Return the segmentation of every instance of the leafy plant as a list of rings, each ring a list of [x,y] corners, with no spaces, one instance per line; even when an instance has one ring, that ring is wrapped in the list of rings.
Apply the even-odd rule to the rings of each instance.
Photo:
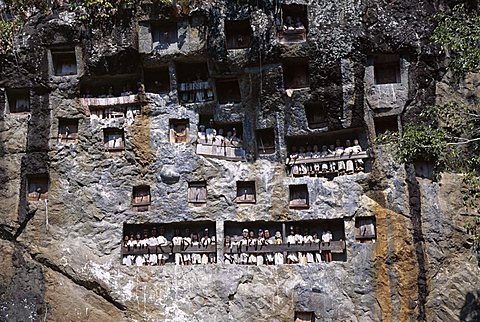
[[[387,132],[379,137],[377,140],[378,143],[395,143],[397,158],[404,163],[413,163],[420,160],[430,161],[438,164],[447,142],[447,134],[445,130],[428,125],[424,125],[411,123],[406,125],[404,129],[401,133],[397,132]]]
[[[0,55],[6,54],[13,49],[13,42],[16,35],[18,33],[22,26],[28,18],[38,12],[46,12],[48,9],[48,4],[46,0],[5,0],[3,8],[0,11]]]
[[[477,71],[480,67],[480,15],[475,11],[468,11],[463,3],[454,7],[452,11],[448,12],[443,11],[436,14],[434,18],[437,24],[433,34],[433,39],[444,46],[450,51],[451,55],[450,69],[457,75],[461,76],[470,71]]]
[[[17,20],[12,20],[8,21],[0,21],[0,55],[2,55],[6,54],[13,49],[13,42],[14,36],[16,32],[19,28],[19,21]]]

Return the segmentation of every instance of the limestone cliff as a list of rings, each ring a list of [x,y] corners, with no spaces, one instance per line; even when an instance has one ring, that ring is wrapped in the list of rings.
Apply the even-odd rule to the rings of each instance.
[[[433,28],[432,15],[455,1],[386,1],[235,0],[229,1],[204,1],[188,10],[165,10],[163,1],[140,1],[125,15],[106,29],[88,25],[67,5],[31,16],[15,42],[14,52],[0,58],[0,242],[3,252],[0,264],[0,321],[293,321],[295,312],[313,312],[317,321],[480,321],[480,266],[463,225],[471,218],[463,203],[460,174],[444,173],[438,181],[418,176],[413,165],[399,164],[389,146],[377,146],[374,138],[385,128],[398,129],[428,104],[479,97],[478,75],[469,75],[465,82],[456,87],[445,73],[445,61],[430,38]],[[222,264],[225,232],[255,221],[266,227],[281,223],[339,224],[347,248],[330,263],[266,266]],[[218,263],[206,265],[122,266],[122,238],[128,225],[211,222],[216,231]],[[307,145],[311,142],[332,142],[358,137],[369,154],[364,171],[342,176],[293,176],[284,164],[294,145]],[[220,125],[241,130],[246,157],[238,161],[198,155],[198,126],[211,118]],[[88,102],[90,92],[109,91],[109,83],[122,86],[128,82],[134,85],[121,91],[135,91],[138,81],[147,87],[132,99],[137,109],[130,120],[126,111],[121,117],[95,117],[96,110]],[[214,99],[191,103],[182,84],[195,73],[213,82]],[[281,41],[281,29],[288,11],[305,16],[306,40],[290,43]],[[375,68],[378,58],[395,56],[399,64],[396,83],[379,86]],[[248,21],[250,42],[246,48],[232,49],[226,36],[229,21]],[[369,243],[360,243],[355,234],[356,222],[362,217],[375,218],[376,236]],[[202,181],[207,185],[207,202],[196,206],[187,200],[188,183]],[[236,182],[255,181],[256,203],[238,204]],[[289,207],[290,185],[307,185],[308,208]],[[133,188],[147,185],[152,199],[146,212],[132,206]],[[48,177],[48,201],[30,201],[31,181]],[[237,80],[241,101],[221,103],[221,82]],[[78,137],[65,143],[58,135],[65,131],[65,120],[76,120]],[[321,126],[312,126],[308,106],[319,102],[324,110]],[[185,143],[172,143],[172,131],[185,120],[188,129]],[[306,70],[308,80],[305,86],[289,86],[289,73]],[[108,150],[109,135],[123,134],[121,151]],[[266,153],[261,133],[273,133],[273,153]],[[23,93],[29,96],[29,112],[15,113]],[[149,86],[151,76],[164,82],[162,91]],[[244,27],[231,24],[234,31],[244,36]],[[163,23],[175,27],[154,33]],[[67,64],[77,68],[71,76]]]

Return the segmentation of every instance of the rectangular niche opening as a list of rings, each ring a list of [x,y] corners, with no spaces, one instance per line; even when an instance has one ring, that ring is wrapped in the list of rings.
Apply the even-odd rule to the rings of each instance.
[[[171,44],[176,44],[178,40],[177,26],[176,22],[163,22],[161,23],[155,22],[151,24],[152,42],[152,49],[168,49]]]
[[[291,227],[297,233],[303,235],[309,235],[316,238],[319,243],[311,243],[307,242],[297,246],[297,251],[301,251],[301,248],[313,250],[318,254],[309,260],[300,258],[299,262],[294,264],[320,263],[326,260],[326,255],[323,251],[330,251],[332,255],[330,259],[334,261],[346,261],[345,225],[343,219],[329,219],[327,220],[310,220],[288,221],[289,222],[275,220],[269,221],[224,221],[224,235],[226,240],[229,236],[229,239],[236,244],[231,244],[227,247],[233,246],[233,253],[237,252],[236,246],[243,238],[243,232],[245,229],[249,232],[253,230],[254,238],[258,238],[258,233],[261,229],[264,233],[268,230],[271,236],[275,236],[277,232],[279,236],[275,239],[277,247],[281,251],[288,251],[289,233]],[[250,247],[244,250],[249,254],[258,254],[257,250],[261,250],[261,248]],[[287,264],[287,256],[274,262],[275,265]],[[239,258],[230,261],[237,264],[246,264],[247,260],[243,261]],[[322,251],[317,253],[320,247]],[[248,264],[255,264],[249,261]]]
[[[253,181],[237,181],[237,195],[236,199],[237,203],[255,203],[256,201],[256,195],[255,182]]]
[[[76,57],[75,48],[67,48],[65,49],[51,49],[51,55],[53,67],[53,74],[56,76],[62,76],[77,75],[77,62]]]
[[[206,182],[204,181],[196,181],[194,182],[189,182],[188,185],[188,202],[196,204],[199,204],[206,203],[207,199],[207,191]]]
[[[171,119],[169,120],[170,128],[170,143],[186,143],[188,140],[189,120],[187,119]]]
[[[188,253],[194,265],[212,263],[216,263],[217,240],[216,223],[213,221],[184,221],[163,223],[161,222],[150,222],[139,224],[123,223],[123,240],[121,241],[122,253],[122,264],[129,266],[143,266],[172,265],[184,265],[183,260]],[[190,247],[174,242],[174,238],[178,230],[182,237],[191,237],[193,242]],[[143,245],[136,242],[137,234],[139,240],[157,237],[157,242],[163,247],[158,247],[150,242]],[[161,260],[160,254],[171,255],[164,257],[163,262]],[[158,256],[149,256],[152,254],[158,254]],[[202,236],[204,238],[202,246]]]
[[[176,63],[176,73],[178,84],[178,92],[180,103],[200,103],[213,100],[214,96],[210,79],[207,62],[201,63]]]
[[[150,187],[147,185],[143,185],[139,186],[133,187],[132,198],[132,205],[136,211],[148,211],[151,200]]]
[[[373,217],[359,217],[355,218],[355,236],[356,240],[362,242],[374,239],[376,238],[376,231],[375,226],[376,224],[375,217],[371,216]]]
[[[268,128],[264,129],[260,129],[256,130],[257,146],[258,155],[259,154],[271,154],[275,153],[275,132],[273,128]]]
[[[314,312],[307,312],[295,311],[295,315],[294,320],[296,322],[315,322],[314,317]]]
[[[216,79],[216,89],[218,100],[220,104],[237,103],[241,103],[241,96],[239,84],[238,79]]]
[[[162,94],[170,92],[170,78],[168,66],[162,66],[164,67],[149,68],[144,70],[144,76],[145,90],[149,93]]]
[[[308,31],[308,15],[307,6],[303,5],[298,5],[294,4],[292,5],[282,5],[282,12],[281,16],[276,16],[276,23],[278,32],[279,42],[285,44],[302,42],[306,41],[306,35]]]
[[[222,122],[214,121],[214,116],[210,114],[200,114],[198,126],[204,128],[205,135],[208,136],[208,143],[211,143],[211,139],[216,135],[222,135],[226,140],[229,136],[233,136],[241,141],[243,134],[243,124],[239,122]],[[220,145],[220,142],[213,142],[215,143]]]
[[[383,134],[384,134],[388,131],[393,132],[397,132],[398,130],[398,119],[397,115],[392,115],[394,116],[376,117],[374,119],[375,132],[377,136]]]
[[[124,131],[123,129],[115,128],[108,128],[104,129],[104,141],[105,149],[112,152],[119,151],[123,151],[125,148],[124,135]]]
[[[113,75],[104,75],[85,78],[82,78],[80,82],[80,92],[82,97],[87,98],[107,98],[127,96],[132,95],[137,93],[137,84],[140,79],[138,75],[134,74],[117,74]],[[121,103],[123,102],[117,102],[117,104]]]
[[[308,208],[309,206],[309,202],[308,187],[305,183],[301,185],[290,185],[289,188],[289,207],[292,208]]]
[[[30,94],[29,89],[7,89],[6,91],[7,97],[8,112],[12,113],[25,113],[30,111]]]
[[[305,103],[304,106],[308,124],[309,129],[315,129],[328,127],[328,119],[326,105],[319,102],[312,102],[310,103]]]
[[[298,136],[290,136],[286,137],[287,150],[288,156],[286,162],[287,170],[292,177],[300,177],[304,176],[317,177],[324,177],[331,179],[338,175],[350,175],[356,173],[370,171],[370,167],[367,137],[363,128],[350,128],[346,129]]]
[[[308,59],[302,58],[297,58],[295,59],[289,59],[284,61],[282,65],[283,71],[284,89],[293,89],[308,88],[309,86],[308,63]]]
[[[203,114],[199,114],[199,122],[198,124],[199,126],[202,125],[206,127],[208,127],[210,123],[211,119],[213,123],[214,117],[214,115],[212,114],[205,114],[201,113]]]
[[[43,200],[48,200],[49,180],[47,174],[39,174],[37,175],[32,175],[27,177],[27,201],[31,202]]]
[[[400,62],[400,57],[397,55],[384,54],[386,55],[376,55],[374,58],[374,78],[375,84],[388,84],[401,83]]]
[[[79,120],[77,119],[72,119],[60,118],[59,120],[58,133],[58,143],[76,143],[78,139],[78,126]]]
[[[245,151],[243,148],[243,142],[242,138],[243,132],[243,128],[242,123],[232,122],[215,122],[213,119],[213,115],[204,114],[200,114],[200,120],[198,126],[197,141],[196,152],[200,155],[220,158],[228,160],[240,160],[245,158]]]
[[[246,48],[250,47],[252,31],[249,20],[225,20],[225,29],[226,45],[227,49],[239,49]]]

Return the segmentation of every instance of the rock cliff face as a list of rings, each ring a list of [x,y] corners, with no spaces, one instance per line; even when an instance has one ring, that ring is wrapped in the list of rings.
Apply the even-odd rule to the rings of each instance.
[[[3,251],[0,263],[0,321],[292,321],[296,312],[313,312],[315,321],[480,321],[480,270],[477,256],[471,251],[464,225],[470,217],[462,204],[461,175],[445,174],[437,181],[417,176],[414,166],[397,163],[390,147],[376,145],[374,139],[385,128],[398,128],[428,104],[479,96],[478,75],[472,75],[459,87],[452,87],[437,47],[431,43],[432,14],[450,4],[425,1],[240,1],[206,1],[187,14],[167,15],[159,3],[144,0],[111,29],[86,28],[74,13],[64,8],[31,18],[16,41],[15,54],[0,58],[0,244]],[[334,256],[334,262],[305,265],[233,265],[222,263],[224,234],[244,225],[265,228],[286,223],[338,228],[337,238],[346,241],[345,252]],[[203,225],[207,221],[216,228],[218,263],[206,265],[122,266],[122,239],[129,228],[154,223]],[[335,177],[291,176],[284,165],[293,145],[304,146],[318,142],[333,144],[337,140],[358,138],[371,155],[364,172]],[[95,118],[93,109],[80,98],[106,85],[133,79],[147,84],[150,76],[168,79],[161,95],[149,89],[135,98],[139,112],[132,120],[127,117]],[[235,126],[242,132],[245,160],[235,161],[197,155],[198,126],[211,118],[218,126]],[[214,82],[214,101],[183,103],[182,84],[195,72],[189,63],[206,63],[208,79]],[[285,19],[290,9],[295,14],[305,12],[306,42],[283,44],[275,19]],[[245,49],[228,49],[225,31],[228,21],[247,20],[251,30],[251,43]],[[377,62],[394,55],[399,60],[395,84],[379,84],[375,70]],[[241,100],[233,104],[220,103],[222,80],[238,79]],[[355,235],[356,222],[361,218],[375,218],[376,237],[362,244]],[[289,208],[290,185],[307,185],[308,209]],[[150,186],[151,203],[146,211],[137,211],[132,205],[132,190],[139,186]],[[240,181],[255,181],[256,203],[238,204],[236,182]],[[187,200],[189,182],[207,182],[207,202],[196,206]],[[48,201],[29,201],[32,183],[40,174],[48,177]],[[157,21],[173,24],[175,39],[164,45],[154,42]],[[119,152],[108,151],[104,144],[110,129],[123,130],[124,150]],[[75,59],[76,75],[59,77],[56,64],[65,52]],[[78,138],[75,143],[58,142],[66,120],[78,120]],[[27,90],[31,101],[29,113],[14,113],[15,89]],[[172,128],[178,120],[186,120],[188,132],[185,143],[172,143]],[[294,71],[307,70],[308,84],[292,90],[288,84],[292,66]],[[319,103],[324,110],[321,127],[312,126],[307,106]],[[274,153],[262,153],[264,128],[273,131]]]

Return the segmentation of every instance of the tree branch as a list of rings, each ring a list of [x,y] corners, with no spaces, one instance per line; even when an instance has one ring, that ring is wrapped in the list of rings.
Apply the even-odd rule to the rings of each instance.
[[[459,145],[466,144],[477,141],[480,141],[480,136],[479,138],[470,139],[460,138],[455,138],[457,139],[465,140],[461,142],[450,142],[446,144],[449,145]]]

